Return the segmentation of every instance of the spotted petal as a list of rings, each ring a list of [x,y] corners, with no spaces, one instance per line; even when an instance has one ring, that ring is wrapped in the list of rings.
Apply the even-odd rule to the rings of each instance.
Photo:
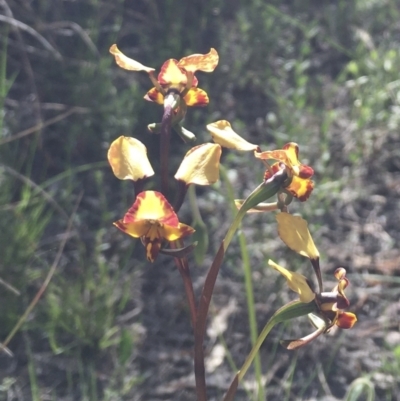
[[[118,48],[116,44],[114,44],[109,49],[110,53],[114,55],[116,63],[122,68],[127,70],[136,71],[144,71],[148,73],[149,73],[155,70],[156,69],[148,67],[124,55]]]
[[[108,160],[116,177],[122,180],[130,179],[135,181],[154,175],[154,172],[147,157],[147,150],[144,144],[135,138],[129,137],[121,136],[113,141],[108,151]]]
[[[191,234],[195,232],[195,229],[188,225],[181,223],[179,223],[178,227],[173,227],[165,225],[164,228],[163,232],[163,236],[166,240],[170,241],[174,241],[183,237]]]
[[[291,142],[283,146],[283,149],[261,152],[255,152],[255,157],[265,160],[268,159],[273,159],[281,162],[286,165],[293,175],[300,177],[304,179],[311,178],[314,173],[313,169],[309,166],[303,165],[300,163],[298,158],[299,148],[296,143]]]
[[[302,275],[295,272],[290,271],[277,264],[271,260],[268,261],[269,266],[270,266],[282,274],[286,278],[289,288],[298,294],[301,302],[305,303],[309,303],[315,299],[315,294],[311,288],[306,277]]]
[[[312,180],[300,178],[296,176],[295,175],[292,179],[291,183],[286,188],[286,190],[290,192],[293,196],[297,198],[302,202],[306,201],[310,196],[312,192],[314,187],[314,183]]]
[[[195,54],[188,56],[184,57],[179,61],[178,66],[183,68],[189,72],[195,72],[199,70],[206,72],[212,72],[216,67],[219,61],[219,57],[217,51],[213,48],[211,48],[209,53],[205,54]]]
[[[164,96],[161,92],[157,90],[158,89],[154,87],[148,91],[144,97],[145,100],[157,103],[158,104],[163,105],[164,101]]]
[[[309,197],[314,187],[314,182],[307,178],[303,178],[300,176],[292,175],[289,185],[286,186],[285,189],[302,202],[306,201]],[[268,180],[272,176],[271,172],[275,174],[284,167],[280,162],[278,162],[271,165],[269,170],[266,170],[264,177],[264,180]],[[305,172],[309,175],[309,169],[313,170],[308,166],[299,166],[298,171],[299,169],[300,173]]]
[[[113,223],[113,224],[122,231],[131,236],[135,238],[139,238],[148,235],[154,237],[151,229],[156,226],[150,222],[146,220],[140,221],[136,221],[131,223],[127,223],[122,219],[121,219]]]
[[[209,185],[215,183],[219,178],[219,165],[221,153],[221,147],[217,144],[207,143],[195,147],[189,150],[186,154],[175,176],[176,179],[184,181],[187,185],[191,184],[204,185]]]
[[[205,106],[209,103],[209,99],[207,93],[203,90],[198,88],[192,87],[184,97],[184,100],[187,106]]]
[[[134,203],[125,215],[123,221],[125,223],[132,223],[144,220],[148,220],[157,221],[162,224],[166,224],[172,227],[179,227],[179,221],[177,216],[172,207],[161,193],[156,191],[145,191],[138,194],[138,195]]]
[[[177,227],[169,226],[165,224],[161,224],[156,221],[146,220],[129,223],[123,222],[125,221],[121,219],[114,223],[120,230],[133,237],[136,238],[146,237],[148,240],[153,241],[157,239],[161,240],[164,239],[168,241],[174,241],[188,235],[192,234],[195,230],[191,227],[183,223],[179,223]]]
[[[221,120],[207,125],[207,128],[210,132],[212,136],[214,141],[222,146],[227,148],[245,151],[249,151],[259,149],[258,145],[250,143],[241,137],[232,129],[231,124],[225,120]]]

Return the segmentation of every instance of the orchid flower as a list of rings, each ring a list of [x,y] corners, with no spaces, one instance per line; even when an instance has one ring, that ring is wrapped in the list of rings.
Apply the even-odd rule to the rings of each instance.
[[[295,349],[307,344],[321,334],[326,333],[335,325],[340,328],[347,329],[352,328],[357,320],[356,315],[350,312],[346,312],[342,309],[349,307],[349,302],[344,293],[344,289],[348,286],[349,281],[346,277],[346,270],[343,268],[338,268],[333,275],[338,279],[338,283],[331,292],[316,293],[307,278],[300,274],[290,271],[270,260],[269,259],[268,264],[284,276],[287,281],[289,287],[300,296],[300,302],[304,303],[315,302],[315,311],[309,315],[311,321],[317,329],[314,333],[301,339],[289,340],[285,340],[281,343],[288,349]]]
[[[285,186],[285,189],[292,195],[302,201],[304,201],[308,199],[314,187],[314,183],[310,180],[314,173],[313,169],[309,166],[301,164],[298,158],[299,148],[296,143],[291,142],[284,145],[282,149],[262,152],[255,152],[255,157],[264,160],[271,159],[278,160],[265,172],[264,179],[267,180],[274,174],[282,169],[286,169],[288,176],[288,181]]]
[[[177,240],[193,233],[194,229],[186,224],[180,223],[177,216],[172,207],[161,193],[154,191],[144,191],[139,194],[132,206],[125,215],[123,219],[114,222],[114,225],[122,231],[135,238],[140,238],[146,250],[147,259],[152,262],[157,258],[164,240],[170,242]]]
[[[110,47],[110,53],[114,55],[117,64],[124,69],[134,71],[144,71],[148,73],[154,85],[154,87],[148,91],[144,98],[147,100],[163,105],[167,94],[172,93],[178,93],[183,100],[186,106],[205,106],[210,102],[207,94],[204,90],[197,88],[198,80],[194,75],[195,71],[212,72],[216,67],[219,60],[219,56],[215,49],[211,48],[210,52],[206,54],[195,54],[184,57],[178,61],[174,59],[170,59],[164,62],[157,79],[155,79],[154,74],[155,68],[147,67],[129,58],[122,53],[115,44]]]

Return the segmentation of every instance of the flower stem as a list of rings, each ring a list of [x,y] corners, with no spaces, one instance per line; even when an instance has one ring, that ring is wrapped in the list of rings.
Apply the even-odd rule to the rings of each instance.
[[[164,113],[162,119],[161,135],[160,142],[160,157],[161,179],[161,191],[164,196],[168,199],[168,168],[169,150],[170,142],[171,122],[173,114],[173,107],[170,105],[165,105],[164,109]]]
[[[239,226],[245,212],[239,210],[227,233],[225,238],[222,242],[211,266],[207,274],[206,278],[199,302],[197,313],[195,335],[194,365],[195,369],[196,387],[198,382],[205,384],[204,352],[203,347],[208,312],[211,299],[218,273],[226,251],[232,239],[234,234]],[[207,401],[207,395],[203,394],[201,399],[198,394],[198,401]]]
[[[195,298],[192,281],[190,276],[190,272],[187,258],[175,258],[175,262],[182,277],[184,285],[186,295],[189,306],[192,327],[195,331],[196,321],[196,303]],[[178,241],[171,242],[171,248],[175,249],[183,246],[183,242],[180,240],[176,240]]]
[[[258,334],[254,300],[254,294],[252,282],[252,277],[249,253],[247,247],[245,236],[241,230],[238,233],[244,276],[249,323],[251,342],[253,347],[256,342]],[[258,399],[261,401],[265,401],[265,396],[262,381],[262,374],[261,361],[258,353],[255,357],[254,364],[255,373],[258,387]],[[227,187],[228,198],[233,206],[233,212],[235,213],[237,209],[235,206],[233,189],[230,183],[224,168],[221,168],[221,175],[223,178]]]
[[[196,380],[198,378],[205,381],[204,354],[203,346],[205,334],[207,317],[212,295],[219,270],[221,266],[227,249],[244,216],[248,210],[259,203],[268,199],[277,193],[281,186],[282,182],[285,178],[284,172],[279,172],[267,181],[264,182],[251,193],[237,213],[227,233],[220,246],[207,274],[200,298],[197,313],[195,335],[195,352],[194,359]],[[198,401],[206,401],[208,398],[199,398]]]

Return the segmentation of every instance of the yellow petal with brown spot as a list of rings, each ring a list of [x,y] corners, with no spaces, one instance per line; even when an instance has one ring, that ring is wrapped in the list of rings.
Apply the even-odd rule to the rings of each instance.
[[[192,87],[184,97],[184,100],[187,106],[201,106],[199,107],[205,106],[209,103],[209,99],[207,93],[203,90],[199,88]]]
[[[311,194],[313,190],[314,186],[314,182],[313,181],[309,179],[305,179],[295,176],[294,175],[291,181],[291,182],[286,188],[293,196],[297,198],[301,201],[303,202],[307,200]]]
[[[154,87],[148,91],[144,97],[145,100],[154,102],[158,104],[163,105],[164,101],[164,95],[160,92]]]
[[[162,230],[163,238],[164,238],[169,241],[174,241],[188,235],[192,234],[195,230],[191,227],[185,224],[181,223],[180,222],[178,227],[176,227],[164,226]]]
[[[218,63],[219,59],[217,51],[213,48],[211,48],[209,53],[205,54],[195,54],[188,56],[184,57],[179,61],[178,66],[183,68],[187,71],[194,72],[198,71],[198,70],[206,72],[212,72],[216,67]]]
[[[178,227],[179,221],[177,216],[172,207],[166,199],[160,192],[154,191],[146,191],[139,193],[134,203],[125,215],[123,219],[124,223],[132,223],[137,221],[146,220],[157,222],[159,224],[166,224],[173,227]]]
[[[177,64],[178,64],[177,60],[173,59],[168,59],[170,60],[165,61],[161,68],[158,78],[159,83],[163,86],[164,89],[173,88],[177,89],[180,92],[185,87],[187,80],[186,74],[179,68]]]

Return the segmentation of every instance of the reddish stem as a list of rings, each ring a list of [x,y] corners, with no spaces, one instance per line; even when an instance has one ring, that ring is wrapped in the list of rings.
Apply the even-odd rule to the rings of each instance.
[[[233,401],[235,395],[238,387],[239,381],[239,376],[240,375],[236,374],[226,394],[223,399],[223,401]]]
[[[195,335],[195,348],[194,363],[196,383],[196,389],[198,388],[197,384],[200,383],[206,390],[205,376],[204,353],[203,345],[204,341],[206,326],[207,315],[213,291],[218,274],[225,252],[224,245],[224,240],[221,244],[216,256],[207,274],[197,312]],[[206,392],[202,394],[203,398],[198,397],[198,401],[206,401],[207,397]]]
[[[166,105],[164,108],[164,112],[161,124],[160,153],[161,182],[161,191],[168,200],[168,167],[169,151],[170,139],[171,125],[173,114],[173,107],[170,105]]]
[[[191,317],[191,322],[193,330],[195,330],[196,322],[196,314],[197,310],[195,297],[187,258],[174,258],[175,262],[182,277],[184,285],[186,295],[189,306],[190,313]],[[182,240],[178,240],[171,243],[171,248],[175,249],[179,248],[183,246]]]
[[[182,277],[186,295],[188,301],[191,318],[191,322],[195,337],[195,357],[194,366],[196,386],[197,401],[207,401],[204,367],[204,354],[202,348],[202,343],[200,343],[201,349],[200,353],[196,344],[196,334],[197,310],[194,292],[187,258],[175,258],[175,262]],[[182,240],[178,240],[171,243],[171,247],[175,249],[178,247],[182,247]]]

